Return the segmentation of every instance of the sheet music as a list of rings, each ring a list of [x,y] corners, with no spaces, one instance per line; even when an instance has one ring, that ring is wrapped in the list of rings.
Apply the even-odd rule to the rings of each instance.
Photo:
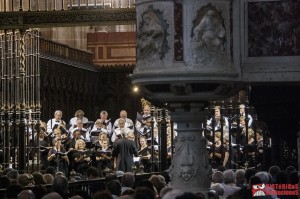
[[[141,157],[133,157],[133,161],[135,162],[139,162]]]

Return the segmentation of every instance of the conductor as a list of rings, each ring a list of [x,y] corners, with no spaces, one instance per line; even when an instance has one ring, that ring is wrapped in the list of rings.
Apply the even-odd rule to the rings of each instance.
[[[122,133],[117,135],[118,139],[117,138],[113,145],[112,156],[114,158],[116,158],[116,171],[131,172],[132,170],[132,168],[133,164],[134,166],[133,155],[137,157],[138,155],[138,151],[135,142],[127,138],[127,137],[126,133]]]

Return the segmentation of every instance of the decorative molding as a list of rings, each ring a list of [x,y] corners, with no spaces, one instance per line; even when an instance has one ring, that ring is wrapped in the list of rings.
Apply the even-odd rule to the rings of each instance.
[[[126,24],[135,24],[136,14],[135,8],[117,8],[113,9],[104,9],[88,10],[74,10],[52,11],[38,11],[16,12],[0,12],[0,29],[21,29],[49,27],[49,26],[56,27],[76,26],[81,25],[106,25],[119,24],[117,25]]]

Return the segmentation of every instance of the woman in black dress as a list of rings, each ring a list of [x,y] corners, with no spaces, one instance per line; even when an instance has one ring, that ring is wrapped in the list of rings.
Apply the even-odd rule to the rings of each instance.
[[[54,147],[49,150],[48,155],[49,166],[55,167],[56,171],[60,171],[64,173],[67,177],[68,172],[68,168],[69,160],[65,150],[62,145],[62,140],[59,138],[54,138],[53,141]]]
[[[148,147],[146,138],[144,137],[140,137],[140,151],[139,149],[138,154],[140,157],[141,158],[140,163],[141,164],[144,166],[144,172],[148,173],[149,172],[151,171],[151,160],[150,162],[151,154],[151,149]]]
[[[105,170],[109,169],[111,171],[113,170],[112,163],[112,151],[108,145],[108,139],[102,141],[101,148],[98,148],[96,152],[95,152],[97,167],[99,171],[103,178],[105,175]]]

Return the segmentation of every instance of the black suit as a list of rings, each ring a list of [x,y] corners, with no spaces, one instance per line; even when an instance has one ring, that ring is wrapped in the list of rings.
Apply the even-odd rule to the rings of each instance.
[[[138,156],[138,153],[137,148],[135,142],[126,138],[120,138],[122,139],[117,139],[114,143],[113,147],[112,156],[117,158],[116,165],[116,167],[117,171],[130,172],[132,171],[132,167],[134,164],[133,159],[133,155]]]

